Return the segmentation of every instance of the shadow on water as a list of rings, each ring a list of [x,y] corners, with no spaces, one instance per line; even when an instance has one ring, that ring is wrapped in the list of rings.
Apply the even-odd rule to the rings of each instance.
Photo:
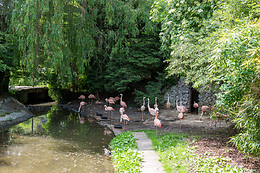
[[[40,108],[34,107],[31,111],[39,116],[33,118],[27,121],[10,128],[7,132],[2,132],[0,143],[0,170],[7,172],[90,172],[114,172],[110,158],[104,155],[104,148],[108,148],[109,143],[113,137],[113,133],[108,133],[109,129],[103,126],[101,126],[91,118],[82,116],[59,107],[56,105],[47,110],[39,111]]]

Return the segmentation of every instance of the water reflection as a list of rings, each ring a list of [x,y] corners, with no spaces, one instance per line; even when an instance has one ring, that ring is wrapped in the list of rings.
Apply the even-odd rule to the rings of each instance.
[[[83,118],[76,113],[63,110],[56,106],[47,113],[41,116],[35,117],[8,130],[8,132],[2,133],[0,141],[0,172],[16,172],[20,173],[29,172],[114,172],[110,158],[104,155],[104,148],[108,148],[108,144],[114,136],[106,127],[100,126],[92,119],[85,117],[84,123],[79,117]],[[33,126],[33,133],[32,130],[32,124]]]

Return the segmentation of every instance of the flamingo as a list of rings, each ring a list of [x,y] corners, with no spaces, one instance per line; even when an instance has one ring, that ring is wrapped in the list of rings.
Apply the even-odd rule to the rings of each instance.
[[[179,120],[184,119],[184,113],[182,112],[181,111],[178,115],[178,118],[181,119]],[[182,132],[181,127],[181,120],[180,123],[180,128],[179,132],[181,133]]]
[[[154,108],[157,112],[159,115],[159,110],[157,102],[157,97],[155,97],[155,101]]]
[[[154,124],[156,128],[157,131],[157,127],[161,128],[161,121],[156,117],[158,116],[155,116],[154,123]]]
[[[195,100],[193,106],[194,108],[198,108],[199,106],[197,102],[196,104]]]
[[[119,109],[120,115],[120,122],[122,122],[122,115],[123,115],[125,111],[124,107],[122,107]]]
[[[82,107],[83,106],[87,103],[83,101],[82,102],[81,100],[80,105],[78,109],[78,112],[80,112]]]
[[[120,97],[117,96],[114,98],[115,100],[116,103],[119,99],[120,101]]]
[[[147,97],[143,97],[143,105],[141,107],[142,117],[142,121],[144,121],[143,114],[144,116],[145,106],[145,98]]]
[[[108,111],[110,115],[111,118],[111,111],[116,111],[110,106],[104,105],[105,109],[105,111]]]
[[[200,118],[200,122],[202,120],[202,116],[204,113],[205,112],[211,109],[210,107],[206,106],[202,106],[201,108],[202,112]]]
[[[178,96],[176,96],[176,107],[178,112],[183,112],[182,107],[180,106],[178,106]]]
[[[154,108],[158,107],[157,101],[157,97],[155,97],[155,101]]]
[[[167,109],[169,109],[171,105],[169,101],[169,95],[168,93],[168,97],[166,105]]]
[[[110,97],[108,100],[106,97],[105,101],[110,104],[115,104],[115,103],[114,99]]]
[[[119,94],[121,95],[120,101],[120,105],[123,107],[127,108],[127,106],[125,102],[123,101],[122,100],[123,94]]]
[[[183,112],[187,112],[189,110],[184,106],[182,105],[182,101],[180,101],[180,107],[181,107]]]
[[[125,114],[122,114],[121,117],[122,120],[123,118],[124,122],[124,130],[127,123],[126,122],[126,121],[130,121],[129,117]]]
[[[196,114],[198,114],[198,110],[199,104],[194,101],[193,108],[194,106]]]
[[[85,95],[81,95],[77,98],[80,99],[81,99],[82,102],[85,98]]]
[[[91,98],[91,104],[92,102],[94,101],[92,100],[97,98],[92,94],[91,93],[88,97],[90,100]]]
[[[212,124],[215,120],[215,128],[217,123],[218,122],[220,122],[218,121],[224,118],[227,118],[227,115],[223,114],[218,113],[220,112],[215,112],[217,113],[214,113],[212,117],[211,116],[212,120],[210,125],[212,128]],[[214,119],[217,118],[217,120]]]
[[[81,124],[84,123],[85,123],[85,117],[83,115],[81,118],[80,113],[78,113],[78,116]]]
[[[149,101],[149,97],[148,100],[148,109],[150,113],[152,116],[156,116],[158,113],[155,109],[151,108],[150,109]]]

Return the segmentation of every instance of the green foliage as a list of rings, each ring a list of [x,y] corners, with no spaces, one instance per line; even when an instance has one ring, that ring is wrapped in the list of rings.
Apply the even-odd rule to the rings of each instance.
[[[136,140],[131,132],[124,132],[115,137],[110,143],[110,147],[112,155],[113,160],[113,164],[117,171],[118,172],[140,172],[141,160],[141,158],[137,151]]]
[[[1,112],[0,117],[5,117],[6,115],[6,113],[2,113]]]
[[[135,102],[139,103],[141,106],[143,102],[143,97],[146,97],[150,99],[150,105],[152,105],[155,103],[155,99],[153,98],[157,97],[158,99],[158,104],[160,104],[163,99],[163,88],[167,86],[168,83],[170,83],[169,80],[173,80],[172,78],[168,79],[166,79],[166,74],[164,73],[158,73],[154,80],[147,82],[147,83],[144,88],[140,88],[143,90],[137,90],[136,88],[135,93],[136,97],[135,98]]]
[[[206,151],[205,155],[199,155],[195,152],[195,148],[190,148],[188,143],[184,139],[189,137],[186,135],[178,135],[174,133],[162,133],[158,134],[158,132],[149,130],[145,131],[148,136],[152,141],[154,149],[159,154],[160,160],[163,165],[165,171],[169,173],[178,172],[234,172],[238,173],[247,172],[251,170],[244,169],[236,166],[232,166],[228,163],[232,160],[227,157],[222,157],[208,156]]]
[[[158,40],[158,27],[149,20],[149,12],[152,1],[140,0],[142,1],[132,0],[128,1],[116,0],[106,0],[77,1],[67,0],[63,1],[51,0],[46,1],[38,0],[34,2],[27,0],[28,1],[17,0],[12,15],[12,25],[13,32],[17,35],[19,43],[19,49],[21,53],[21,65],[29,72],[34,83],[38,83],[37,79],[40,78],[55,88],[62,89],[70,89],[76,91],[91,91],[122,92],[131,90],[136,84],[140,84],[144,80],[151,79],[153,74],[161,67],[162,63],[160,56]],[[14,83],[21,83],[25,81],[15,80]]]
[[[220,25],[223,27],[234,20],[233,25],[219,30],[214,34],[218,36],[213,50],[212,63],[209,69],[210,73],[210,80],[220,82],[222,92],[218,94],[217,106],[229,112],[229,116],[234,118],[232,121],[236,123],[236,127],[242,132],[231,139],[232,143],[245,153],[259,157],[260,149],[260,137],[259,133],[260,125],[259,103],[260,77],[259,62],[260,52],[260,41],[259,43],[260,28],[259,30],[260,22],[255,12],[260,7],[255,4],[257,1],[250,1],[237,5],[240,1],[235,2],[233,1],[224,4],[230,10],[223,11],[216,11],[217,18],[221,17],[227,19]],[[243,11],[243,15],[238,16],[235,20],[228,17],[230,15],[228,11]]]
[[[159,45],[157,40],[149,37],[149,35],[145,35],[147,36],[136,39],[132,39],[127,52],[122,53],[110,60],[106,66],[106,74],[105,78],[106,80],[105,89],[109,91],[116,92],[123,92],[132,88],[137,84],[148,79],[151,79],[153,74],[156,73],[156,69],[158,69],[162,64],[158,50],[160,45]]]
[[[193,173],[194,172],[203,172],[207,173],[214,172],[224,172],[241,173],[248,172],[249,170],[236,166],[232,166],[228,163],[232,160],[231,159],[227,157],[217,156],[207,156],[208,153],[207,152],[203,155],[198,155],[198,154],[194,152],[196,151],[191,149],[189,154],[191,159],[190,160],[192,166],[190,167]]]
[[[161,44],[161,49],[167,52],[171,55],[171,58],[165,61],[169,64],[167,68],[169,76],[178,75],[184,76],[187,82],[192,82],[197,89],[201,82],[205,82],[205,77],[208,73],[206,67],[211,63],[207,57],[207,56],[211,51],[208,46],[212,41],[212,39],[208,37],[212,31],[213,31],[217,28],[209,22],[213,14],[213,11],[216,5],[216,1],[180,1],[182,0],[175,1],[171,1],[157,0],[153,5],[151,13],[152,17],[150,18],[154,21],[161,23],[161,31],[160,35],[162,46]]]
[[[168,1],[158,0],[153,4],[151,20],[160,22],[162,27],[160,35],[162,44],[162,49],[170,53],[172,57],[168,60],[169,64],[167,68],[169,75],[180,75],[185,77],[187,83],[192,83],[194,88],[209,89],[214,89],[216,85],[220,86],[221,91],[218,95],[217,106],[226,112],[229,112],[229,117],[233,118],[237,128],[242,132],[231,140],[232,142],[245,153],[254,155],[259,157],[260,150],[260,142],[259,131],[260,127],[259,106],[259,39],[259,25],[259,10],[260,8],[258,0],[248,0],[244,1],[240,0],[216,1],[197,1],[192,4],[188,1]]]

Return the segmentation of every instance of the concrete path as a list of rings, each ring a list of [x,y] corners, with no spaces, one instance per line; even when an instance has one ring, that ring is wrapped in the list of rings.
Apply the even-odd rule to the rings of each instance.
[[[143,160],[141,171],[143,173],[165,173],[165,171],[163,169],[161,162],[159,162],[159,157],[152,147],[152,143],[151,141],[144,132],[133,132],[134,136],[137,140],[138,151],[142,154]]]

